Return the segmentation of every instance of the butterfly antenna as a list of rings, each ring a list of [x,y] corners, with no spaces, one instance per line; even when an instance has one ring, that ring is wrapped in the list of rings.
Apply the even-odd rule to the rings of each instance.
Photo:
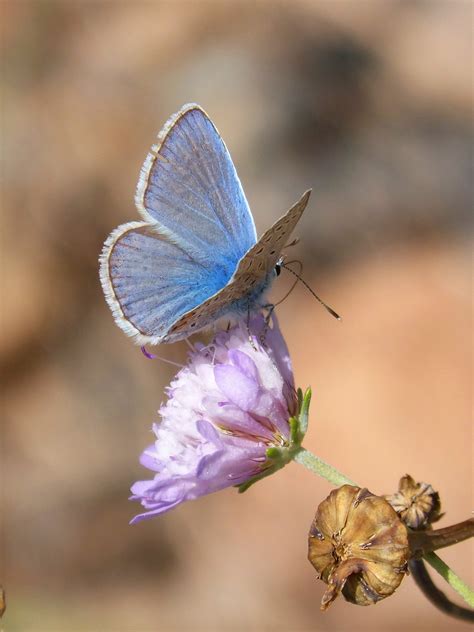
[[[302,274],[303,266],[302,262],[298,260],[293,260],[286,263],[286,266],[283,266],[283,262],[278,263],[281,267],[285,267],[290,264],[297,263],[299,266],[299,272],[294,282],[288,291],[280,300],[273,304],[273,308],[274,308],[284,302],[293,291],[297,284],[300,279],[300,275]]]
[[[299,280],[311,293],[318,301],[332,316],[338,320],[342,320],[338,313],[334,310],[321,299],[304,280],[301,276],[294,271],[286,264],[282,262],[280,266],[292,273],[297,279],[296,283]]]

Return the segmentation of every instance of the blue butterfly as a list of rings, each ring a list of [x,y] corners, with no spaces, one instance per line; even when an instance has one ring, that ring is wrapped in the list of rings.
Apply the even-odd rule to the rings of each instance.
[[[240,317],[265,306],[264,294],[277,274],[282,250],[305,208],[310,195],[308,190],[293,207],[257,240],[254,221],[230,155],[216,128],[205,112],[197,104],[188,104],[168,120],[143,164],[136,191],[135,202],[143,221],[133,221],[120,226],[113,231],[105,242],[100,259],[100,277],[106,300],[119,327],[141,345],[173,342],[187,337],[222,317]]]

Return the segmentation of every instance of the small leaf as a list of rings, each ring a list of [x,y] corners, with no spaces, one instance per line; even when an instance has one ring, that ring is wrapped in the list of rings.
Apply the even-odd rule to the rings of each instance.
[[[300,423],[298,419],[294,417],[289,418],[290,434],[290,443],[292,446],[299,445],[303,437],[300,434]]]
[[[303,392],[301,388],[299,386],[297,389],[298,413],[298,415],[301,411],[301,409],[303,402]]]
[[[300,431],[302,435],[301,440],[303,439],[308,427],[309,413],[309,409],[311,400],[312,392],[310,387],[308,387],[304,395],[301,406],[299,418],[299,425]]]
[[[274,473],[279,467],[273,468],[275,467],[269,467],[261,472],[261,473],[253,477],[240,485],[236,486],[238,490],[238,493],[243,493],[249,489],[253,484],[270,475]]]

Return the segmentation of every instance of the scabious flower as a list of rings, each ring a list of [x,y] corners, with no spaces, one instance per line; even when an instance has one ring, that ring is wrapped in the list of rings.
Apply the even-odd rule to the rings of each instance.
[[[146,511],[133,518],[132,523],[167,511],[183,502],[231,486],[238,486],[270,473],[290,460],[295,433],[290,421],[297,413],[298,404],[288,350],[274,317],[272,327],[266,328],[263,317],[258,316],[249,323],[240,322],[228,331],[219,331],[210,345],[195,345],[187,365],[179,371],[167,390],[168,399],[159,412],[161,420],[152,427],[157,440],[143,452],[140,460],[143,465],[156,473],[153,480],[139,481],[132,486],[133,500],[139,500]]]

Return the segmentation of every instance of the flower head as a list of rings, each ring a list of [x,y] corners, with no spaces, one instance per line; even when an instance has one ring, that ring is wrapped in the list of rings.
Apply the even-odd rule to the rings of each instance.
[[[331,604],[341,591],[346,600],[359,605],[371,605],[391,595],[400,584],[406,571],[409,554],[409,546],[407,529],[388,502],[365,489],[349,485],[344,485],[330,493],[328,497],[319,505],[309,533],[309,543],[308,558],[317,571],[319,576],[328,586],[321,603],[321,609],[325,610]]]
[[[143,465],[156,473],[153,480],[139,481],[132,486],[133,499],[141,502],[146,511],[133,519],[131,523],[165,512],[185,501],[231,486],[240,485],[280,467],[292,457],[274,458],[290,452],[293,434],[290,429],[290,420],[297,412],[297,400],[288,350],[275,320],[272,328],[265,329],[265,322],[259,315],[249,324],[239,323],[228,331],[220,331],[209,346],[195,345],[187,365],[179,371],[167,390],[168,399],[159,411],[161,420],[153,426],[156,441],[143,452],[140,460]],[[264,343],[260,342],[260,337],[264,332]]]
[[[441,507],[439,495],[430,484],[422,482],[416,482],[411,476],[407,474],[400,479],[398,492],[394,494],[385,496],[386,500],[390,503],[405,524],[412,529],[425,529],[431,524],[441,518]]]

